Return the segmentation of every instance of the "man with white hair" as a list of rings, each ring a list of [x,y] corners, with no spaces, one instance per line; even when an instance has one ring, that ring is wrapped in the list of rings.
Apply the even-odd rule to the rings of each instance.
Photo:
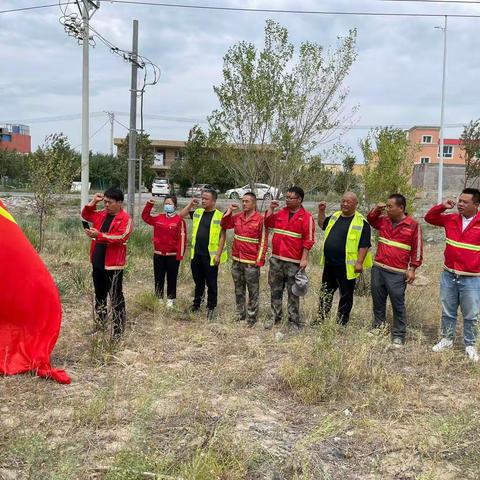
[[[345,326],[348,322],[353,304],[353,298],[356,280],[364,268],[371,268],[373,262],[369,249],[371,245],[371,229],[363,215],[357,211],[358,201],[355,192],[346,192],[341,198],[340,210],[326,218],[326,202],[322,201],[318,206],[318,225],[325,231],[325,235],[321,258],[321,264],[324,268],[322,278],[322,291],[319,304],[319,315],[318,320],[322,321],[328,316],[332,306],[333,296],[336,290],[340,289],[340,299],[338,307],[337,322]]]

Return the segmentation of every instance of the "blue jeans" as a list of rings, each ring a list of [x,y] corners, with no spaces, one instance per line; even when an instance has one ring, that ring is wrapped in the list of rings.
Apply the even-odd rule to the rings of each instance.
[[[442,309],[442,317],[441,334],[444,338],[453,339],[455,334],[457,317],[457,312],[459,305],[461,310],[464,321],[464,340],[465,346],[475,345],[476,339],[477,318],[480,310],[480,277],[472,276],[457,275],[445,270],[441,275],[440,286],[440,293]]]

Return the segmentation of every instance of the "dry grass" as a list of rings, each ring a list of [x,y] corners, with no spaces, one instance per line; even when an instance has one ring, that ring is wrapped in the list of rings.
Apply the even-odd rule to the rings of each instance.
[[[408,291],[409,331],[407,344],[403,350],[391,349],[388,335],[368,336],[371,303],[368,296],[357,297],[353,318],[346,329],[332,322],[275,340],[276,331],[265,331],[259,325],[254,330],[233,321],[233,287],[228,267],[223,267],[220,276],[221,290],[218,321],[208,325],[203,315],[187,314],[193,287],[187,262],[182,265],[176,310],[170,311],[154,297],[149,229],[138,230],[130,245],[131,260],[125,281],[129,322],[127,335],[121,345],[112,345],[106,337],[85,335],[92,326],[92,289],[87,257],[88,244],[76,224],[65,218],[51,223],[44,257],[60,288],[64,309],[63,329],[52,359],[56,366],[66,368],[74,381],[67,387],[27,375],[2,378],[0,390],[0,479],[187,479],[191,480],[284,479],[308,480],[327,479],[478,479],[480,470],[480,369],[466,361],[460,348],[437,356],[429,350],[437,335],[439,311],[437,279],[440,271],[441,245],[429,245],[419,284]],[[314,286],[301,307],[308,320],[316,314],[320,269],[314,264],[308,270]],[[265,270],[262,274],[261,318],[268,314],[268,290]]]

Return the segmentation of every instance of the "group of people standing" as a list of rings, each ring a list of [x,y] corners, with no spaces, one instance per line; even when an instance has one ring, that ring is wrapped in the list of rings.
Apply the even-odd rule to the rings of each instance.
[[[190,250],[191,271],[195,287],[191,311],[200,311],[206,290],[207,320],[215,320],[218,295],[218,268],[227,261],[226,230],[233,229],[231,272],[235,287],[236,319],[252,327],[258,320],[261,269],[264,265],[270,237],[271,245],[268,278],[271,300],[271,313],[263,325],[268,330],[283,320],[283,292],[287,291],[288,326],[298,330],[305,325],[299,307],[300,296],[307,292],[308,280],[305,274],[309,253],[315,243],[315,223],[313,215],[303,207],[304,191],[294,185],[286,191],[284,208],[279,208],[279,201],[273,200],[264,214],[258,213],[256,196],[251,192],[244,194],[240,206],[232,203],[224,213],[216,208],[217,192],[209,189],[202,192],[201,203],[195,198],[178,212],[176,196],[166,196],[162,213],[152,216],[153,200],[146,202],[141,218],[153,228],[155,293],[163,299],[165,280],[167,285],[166,307],[174,307],[179,266],[187,251],[187,231],[185,219],[192,219]],[[337,315],[338,324],[347,325],[351,314],[356,279],[366,269],[371,268],[371,291],[373,303],[373,331],[386,324],[386,302],[390,297],[393,313],[392,344],[401,348],[405,341],[407,319],[405,296],[407,285],[414,283],[416,269],[422,265],[423,243],[421,226],[406,212],[406,198],[397,192],[370,211],[366,218],[357,210],[358,200],[354,192],[346,192],[341,199],[340,209],[327,216],[325,202],[319,202],[317,224],[325,232],[320,262],[323,267],[322,286],[316,323],[324,321],[330,312],[335,291],[339,289],[340,297]],[[459,305],[464,318],[464,340],[468,357],[475,362],[479,359],[475,346],[477,317],[480,310],[480,193],[476,188],[463,189],[458,201],[458,213],[443,213],[456,205],[451,199],[433,207],[425,216],[425,222],[445,228],[446,237],[445,262],[440,285],[442,312],[441,340],[432,348],[436,352],[452,346]],[[126,263],[126,243],[132,231],[132,221],[123,208],[123,193],[114,187],[102,194],[98,194],[83,208],[82,217],[93,225],[84,232],[92,239],[91,256],[95,294],[96,328],[105,330],[107,297],[110,292],[113,315],[113,336],[119,339],[125,327],[125,304],[122,291],[122,271]],[[374,259],[371,253],[371,226],[378,231],[378,244]],[[103,200],[105,207],[97,211],[96,206]]]

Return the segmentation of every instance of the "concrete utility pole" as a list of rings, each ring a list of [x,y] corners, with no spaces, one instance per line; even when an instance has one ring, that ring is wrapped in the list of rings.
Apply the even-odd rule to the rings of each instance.
[[[438,203],[442,203],[443,195],[443,185],[444,143],[444,117],[445,95],[446,70],[447,48],[447,22],[448,18],[446,15],[444,18],[444,27],[435,27],[443,30],[444,38],[443,61],[442,82],[441,105],[441,111],[439,147],[439,159],[438,182],[438,195],[437,199]]]
[[[108,112],[107,110],[106,114],[107,113],[109,119],[110,125],[110,155],[113,156],[114,138],[114,129],[115,113],[113,112]]]
[[[81,208],[88,203],[89,189],[89,98],[89,21],[99,6],[98,2],[94,2],[90,0],[78,0],[77,5],[81,11],[83,32],[83,55],[82,78],[82,137],[81,160]]]
[[[133,20],[132,54],[132,58],[130,107],[130,121],[129,138],[128,169],[128,182],[127,209],[132,218],[134,217],[135,197],[135,178],[136,156],[136,127],[137,105],[137,81],[138,59],[138,20]]]

